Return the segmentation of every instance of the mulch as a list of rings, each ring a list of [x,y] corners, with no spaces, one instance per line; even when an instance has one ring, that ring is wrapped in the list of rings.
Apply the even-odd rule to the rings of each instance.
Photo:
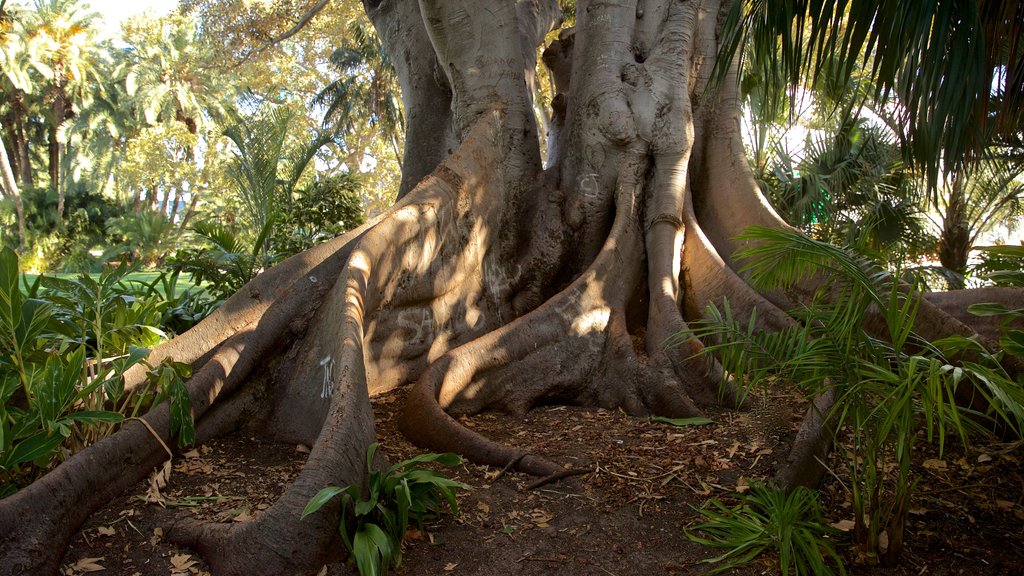
[[[683,529],[699,519],[695,510],[712,497],[728,502],[753,481],[769,477],[799,419],[790,399],[778,398],[770,415],[728,412],[711,415],[712,425],[678,427],[614,411],[564,406],[541,407],[520,418],[492,412],[461,419],[464,424],[494,439],[521,447],[567,466],[590,471],[531,491],[526,489],[534,478],[468,462],[444,472],[472,488],[459,494],[460,516],[446,516],[408,535],[403,563],[393,574],[485,575],[584,574],[621,576],[702,574],[712,567],[702,561],[721,553],[690,542]],[[247,522],[271,505],[298,473],[308,451],[305,447],[268,442],[245,434],[232,434],[174,458],[169,475],[158,471],[98,511],[77,533],[63,559],[63,572],[70,576],[92,572],[133,576],[205,574],[209,569],[196,553],[170,544],[162,534],[167,509],[221,522]],[[948,446],[941,456],[932,448],[923,449],[917,467],[919,478],[907,531],[907,548],[900,566],[887,569],[875,566],[841,541],[848,574],[950,574],[999,575],[1020,574],[1024,540],[1024,449],[1020,444],[992,444],[970,447]],[[401,391],[373,399],[382,454],[394,463],[422,452],[399,435],[393,422]],[[839,472],[820,492],[827,519],[837,525],[852,518],[851,506]],[[765,557],[733,574],[777,574],[777,558]],[[351,566],[338,563],[319,570],[322,575],[352,573]],[[166,486],[153,486],[165,475]]]

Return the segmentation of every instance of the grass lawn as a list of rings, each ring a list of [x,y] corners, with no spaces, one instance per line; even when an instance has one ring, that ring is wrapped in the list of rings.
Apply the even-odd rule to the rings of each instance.
[[[124,282],[143,284],[152,284],[161,274],[161,270],[143,270],[128,274]],[[176,284],[176,293],[180,294],[189,288],[196,286],[189,274],[180,274]],[[44,276],[68,279],[74,279],[80,276],[81,273],[46,273]],[[26,273],[24,275],[29,283],[33,283],[39,275]],[[162,283],[158,283],[156,289],[166,297]],[[89,275],[95,279],[99,278],[100,273],[90,273]],[[24,291],[24,285],[20,284],[23,291]]]

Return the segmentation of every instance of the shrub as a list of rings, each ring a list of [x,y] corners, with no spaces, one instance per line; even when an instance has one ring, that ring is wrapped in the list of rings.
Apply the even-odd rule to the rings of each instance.
[[[309,501],[302,514],[303,518],[315,512],[336,496],[341,495],[342,511],[339,523],[339,531],[362,576],[386,574],[390,565],[399,566],[402,559],[402,544],[412,518],[422,530],[424,521],[440,514],[446,501],[453,515],[459,514],[454,489],[469,487],[433,471],[419,468],[418,464],[437,462],[449,467],[461,464],[461,457],[451,453],[421,455],[394,465],[383,472],[373,471],[373,464],[378,444],[374,443],[368,447],[366,462],[369,473],[368,496],[360,486],[330,487],[322,489]],[[350,535],[347,521],[350,505],[354,514],[354,530]]]
[[[719,564],[709,574],[715,574],[750,562],[759,556],[770,551],[778,555],[780,571],[783,575],[833,575],[833,564],[842,575],[846,572],[831,537],[841,533],[824,524],[816,492],[803,487],[788,492],[753,482],[748,493],[737,495],[741,503],[731,508],[715,498],[708,502],[709,507],[697,511],[707,520],[687,530],[687,536],[693,541],[709,546],[728,549],[725,554],[703,562]],[[698,536],[695,532],[701,532],[706,536]]]

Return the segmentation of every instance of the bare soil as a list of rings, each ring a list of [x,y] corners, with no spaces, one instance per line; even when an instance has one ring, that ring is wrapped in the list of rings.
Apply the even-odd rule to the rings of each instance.
[[[721,553],[689,542],[683,528],[697,520],[695,509],[712,497],[728,501],[753,480],[768,477],[796,423],[798,410],[774,410],[773,415],[724,412],[713,416],[715,425],[676,427],[611,411],[559,406],[534,409],[524,419],[489,412],[463,421],[488,436],[541,454],[568,467],[585,469],[589,472],[532,490],[525,489],[535,478],[467,463],[446,473],[472,487],[460,495],[461,516],[447,517],[409,534],[403,563],[394,574],[493,575],[587,574],[623,576],[700,574],[711,568],[701,561]],[[66,575],[90,572],[143,576],[205,574],[209,569],[198,555],[168,543],[163,532],[175,513],[228,522],[245,522],[267,508],[297,474],[305,458],[306,447],[270,443],[241,433],[209,443],[174,459],[168,485],[153,492],[149,479],[138,484],[92,516],[75,536],[62,562]],[[1024,549],[1024,450],[1019,443],[947,448],[941,457],[931,448],[923,451],[902,564],[893,570],[873,566],[845,542],[839,542],[850,574],[1021,574]],[[394,463],[421,452],[394,429],[393,421],[401,392],[374,398],[378,436],[384,455]],[[852,519],[851,507],[837,479],[832,479],[821,492],[821,502],[831,523]],[[737,574],[777,574],[776,558],[765,557]],[[352,566],[339,562],[320,569],[319,574],[352,574]],[[164,507],[146,500],[147,496],[164,498]],[[777,399],[776,406],[794,406],[787,399]]]

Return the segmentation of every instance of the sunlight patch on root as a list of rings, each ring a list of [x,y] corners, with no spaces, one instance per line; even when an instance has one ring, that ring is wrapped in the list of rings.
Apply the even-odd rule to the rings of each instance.
[[[540,400],[551,399],[586,405],[620,407],[633,414],[657,413],[674,416],[699,414],[676,375],[675,369],[663,354],[641,359],[626,326],[624,309],[640,277],[642,261],[634,256],[644,248],[636,218],[638,183],[626,177],[618,185],[615,222],[601,252],[587,270],[568,287],[531,312],[446,354],[427,369],[410,391],[399,422],[403,433],[413,442],[428,449],[457,451],[475,462],[504,467],[511,462],[517,470],[545,477],[561,473],[559,466],[488,439],[460,424],[446,412],[474,414],[489,407],[522,414]]]
[[[309,418],[319,410],[316,403],[330,403],[308,459],[297,479],[271,507],[257,515],[250,523],[225,525],[179,522],[171,533],[172,539],[198,548],[219,574],[282,574],[315,567],[337,549],[336,535],[339,504],[335,503],[300,521],[301,512],[308,501],[325,486],[362,485],[365,481],[365,450],[375,437],[368,391],[376,384],[367,378],[381,375],[380,367],[368,370],[380,358],[367,352],[367,343],[372,341],[363,330],[372,317],[386,323],[388,313],[398,307],[420,305],[471,283],[464,260],[479,263],[484,248],[458,241],[488,236],[475,227],[496,222],[465,222],[461,215],[449,212],[449,225],[440,229],[434,241],[424,243],[420,233],[426,225],[417,217],[425,211],[439,214],[450,208],[472,214],[480,202],[500,204],[500,200],[486,198],[469,181],[473,174],[487,173],[488,160],[473,151],[499,149],[491,142],[501,123],[501,115],[483,115],[461,148],[355,243],[339,276],[319,313],[314,337],[306,339],[283,389],[294,390],[303,398],[279,405],[283,420]],[[453,269],[438,274],[448,264]],[[442,232],[452,233],[456,238],[445,237]]]

